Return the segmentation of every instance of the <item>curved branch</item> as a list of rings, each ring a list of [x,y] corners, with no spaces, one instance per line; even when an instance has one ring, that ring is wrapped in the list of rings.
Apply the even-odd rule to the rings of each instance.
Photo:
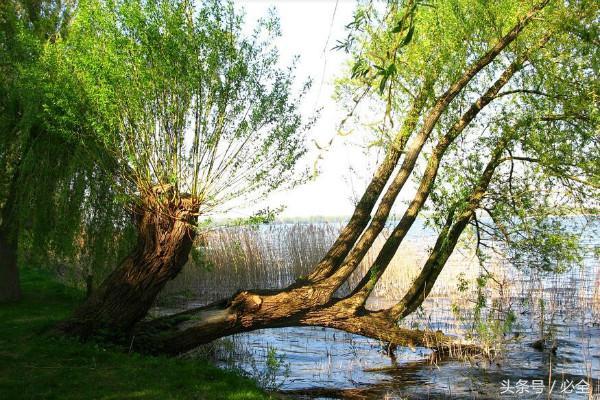
[[[301,290],[282,291],[277,293],[243,292],[239,293],[228,300],[143,323],[138,324],[129,344],[135,350],[148,353],[177,355],[223,336],[260,329],[293,326],[316,326],[333,328],[410,348],[421,347],[432,349],[439,354],[450,356],[470,354],[483,354],[479,346],[462,343],[439,332],[415,330],[400,327],[386,312],[376,311],[365,311],[357,314],[343,299],[323,306],[312,306],[309,287]],[[298,310],[296,301],[286,303],[292,296],[303,300],[302,308]]]
[[[418,308],[431,291],[436,280],[454,249],[462,233],[478,208],[497,167],[500,163],[500,159],[509,142],[509,138],[502,138],[494,148],[492,155],[477,184],[467,199],[467,205],[452,224],[452,216],[450,216],[443,231],[439,236],[434,247],[421,272],[400,302],[389,310],[393,318],[403,318]]]

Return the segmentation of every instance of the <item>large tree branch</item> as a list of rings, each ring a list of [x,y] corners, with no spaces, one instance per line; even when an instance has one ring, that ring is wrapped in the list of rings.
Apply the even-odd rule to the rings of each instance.
[[[534,7],[505,35],[498,40],[493,47],[468,68],[438,99],[425,119],[423,125],[408,150],[401,168],[384,197],[373,221],[342,268],[331,277],[333,285],[328,282],[325,286],[335,288],[339,287],[364,256],[366,252],[382,229],[393,204],[396,198],[412,171],[423,146],[440,117],[447,107],[464,87],[468,84],[475,75],[495,59],[508,45],[514,41],[533,16],[546,5],[548,0],[545,0]],[[369,214],[393,170],[387,163],[387,157],[374,177],[358,205],[353,216],[325,257],[310,276],[312,282],[325,278],[340,265],[349,252],[370,219]],[[387,172],[385,181],[378,179],[380,170]],[[332,294],[328,288],[328,295]],[[379,190],[374,192],[373,187]]]
[[[509,65],[501,75],[487,91],[478,99],[471,106],[452,126],[446,134],[438,142],[434,149],[415,195],[408,208],[384,245],[377,258],[367,273],[358,285],[353,294],[363,305],[392,259],[398,248],[403,241],[426,201],[435,182],[439,167],[446,151],[451,144],[489,103],[493,101],[497,94],[509,81],[512,77],[522,66],[528,55],[523,55]],[[342,277],[347,278],[352,271],[348,268]]]
[[[507,147],[509,139],[504,136],[497,144],[492,152],[491,158],[467,200],[466,206],[459,214],[454,223],[451,215],[437,241],[421,272],[404,296],[389,312],[393,319],[403,318],[418,308],[431,291],[436,280],[456,246],[460,236],[480,205],[482,199],[488,188],[497,167],[500,163],[501,156]]]
[[[351,218],[327,253],[309,276],[309,281],[314,282],[327,277],[337,268],[348,254],[361,233],[365,228],[371,218],[370,214],[395,168],[401,156],[408,138],[417,125],[419,116],[426,103],[433,82],[426,80],[419,94],[415,100],[400,130],[386,155],[385,159],[378,167],[372,179],[357,205]]]
[[[200,345],[208,343],[217,338],[241,332],[252,331],[258,329],[292,326],[317,326],[338,329],[409,348],[422,347],[433,349],[438,353],[448,355],[481,354],[481,347],[462,343],[439,332],[414,330],[401,327],[385,312],[364,310],[360,313],[347,305],[345,299],[318,306],[311,303],[310,288],[304,287],[287,291],[273,292],[240,292],[229,300],[186,311],[173,315],[138,324],[128,345],[134,349],[144,352],[175,355],[191,350]],[[297,308],[301,300],[302,308]]]

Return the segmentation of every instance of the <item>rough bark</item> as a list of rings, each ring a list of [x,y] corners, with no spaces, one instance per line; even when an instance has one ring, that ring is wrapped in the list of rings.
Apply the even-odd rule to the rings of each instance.
[[[17,246],[16,237],[12,241],[4,231],[0,229],[0,302],[16,301],[20,299],[21,295],[19,273],[17,262]]]
[[[0,212],[0,302],[11,301],[15,301],[21,299],[21,293],[17,255],[18,251],[18,219],[16,215],[17,194],[19,177],[20,159],[16,166],[10,181],[7,197]]]
[[[137,325],[131,341],[132,348],[142,352],[176,355],[190,350],[224,336],[258,329],[294,326],[314,326],[334,328],[376,339],[393,344],[412,348],[423,347],[433,349],[440,354],[459,354],[469,354],[480,353],[480,347],[468,344],[461,344],[439,332],[413,330],[400,327],[387,311],[370,311],[360,307],[351,299],[338,299],[321,306],[313,296],[312,288],[304,287],[275,293],[271,292],[244,291],[237,294],[230,301],[217,303]]]
[[[70,319],[60,324],[58,328],[62,332],[85,338],[102,330],[109,335],[120,336],[130,330],[134,324],[144,318],[160,291],[168,281],[176,276],[187,261],[196,233],[194,221],[198,205],[187,198],[140,208],[136,211],[138,238],[135,248],[74,313]]]

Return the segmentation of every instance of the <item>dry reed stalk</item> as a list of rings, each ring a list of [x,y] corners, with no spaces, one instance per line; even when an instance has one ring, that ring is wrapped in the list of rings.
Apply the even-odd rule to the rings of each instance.
[[[326,223],[312,224],[297,223],[293,224],[275,224],[257,229],[242,227],[223,228],[210,232],[205,238],[206,245],[199,250],[203,253],[201,263],[190,261],[179,276],[164,289],[162,298],[179,293],[193,293],[194,297],[214,300],[246,288],[280,288],[290,284],[299,277],[307,275],[326,252],[339,231],[339,225]],[[406,241],[400,248],[386,272],[375,289],[372,297],[391,301],[399,299],[419,271],[428,255],[428,247],[433,245],[432,239],[425,237]],[[479,269],[472,248],[453,254],[431,295],[436,296],[445,296],[455,291],[458,273],[465,274],[469,280],[477,276]],[[340,294],[346,293],[354,287],[377,255],[385,240],[385,231],[370,250],[359,267],[341,290]]]

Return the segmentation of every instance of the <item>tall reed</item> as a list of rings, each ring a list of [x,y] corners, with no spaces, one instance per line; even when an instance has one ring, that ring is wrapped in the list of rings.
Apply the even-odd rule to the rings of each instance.
[[[286,287],[299,277],[306,276],[325,254],[339,232],[341,225],[337,223],[288,223],[266,225],[259,228],[239,227],[226,227],[209,232],[205,237],[204,245],[197,249],[199,256],[189,262],[179,276],[167,285],[162,294],[163,298],[179,294],[207,301],[216,300],[234,293],[238,290],[253,288],[270,289]],[[401,246],[386,272],[376,287],[372,297],[381,300],[397,301],[415,277],[428,256],[429,248],[433,246],[433,236],[422,234],[410,238]],[[462,249],[452,256],[432,292],[432,296],[446,295],[456,287],[456,276],[460,273],[472,278],[477,275],[479,268],[472,249]],[[387,231],[383,231],[360,265],[340,290],[340,294],[346,293],[358,283],[376,257],[386,239]]]

